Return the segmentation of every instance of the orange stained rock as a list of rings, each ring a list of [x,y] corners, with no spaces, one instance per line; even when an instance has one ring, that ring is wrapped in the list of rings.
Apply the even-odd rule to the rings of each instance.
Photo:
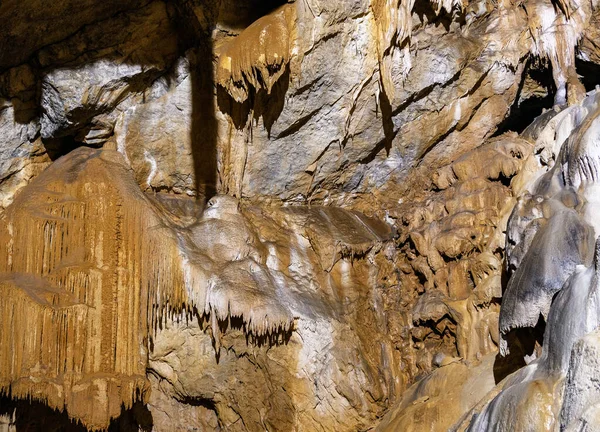
[[[282,76],[290,60],[295,28],[296,10],[295,4],[288,4],[257,20],[225,46],[220,54],[217,72],[217,83],[226,89],[229,94],[238,102],[244,102],[248,97],[251,85],[256,91],[263,89],[270,93],[273,86]]]
[[[191,199],[173,196],[148,196],[141,191],[120,153],[110,150],[94,150],[82,147],[59,159],[24,189],[1,216],[0,241],[0,318],[0,392],[14,399],[36,399],[78,420],[91,429],[102,429],[137,401],[149,401],[148,358],[157,330],[178,317],[203,315],[210,324],[212,341],[217,357],[221,349],[222,325],[232,317],[241,319],[248,342],[292,332],[296,318],[313,307],[329,311],[327,295],[321,291],[315,298],[311,283],[306,286],[290,277],[289,265],[278,267],[285,255],[309,253],[286,237],[279,253],[267,257],[268,247],[259,237],[256,226],[265,226],[264,216],[253,222],[234,197],[214,196],[204,211]],[[392,233],[386,224],[353,211],[323,207],[274,210],[281,225],[290,226],[309,239],[317,253],[290,264],[317,267],[323,281],[327,281],[326,271],[336,276],[340,270],[331,268],[343,257],[379,249]],[[345,264],[339,284],[363,285],[349,279],[351,272]]]
[[[2,216],[0,232],[0,292],[3,299],[0,305],[0,391],[15,398],[30,398],[43,401],[53,408],[63,410],[91,429],[106,428],[111,418],[120,415],[122,406],[127,409],[136,401],[147,400],[149,387],[146,377],[147,343],[150,329],[160,320],[165,307],[177,308],[183,305],[183,274],[172,257],[176,252],[176,245],[161,227],[161,222],[116,152],[81,148],[54,163],[24,190]]]

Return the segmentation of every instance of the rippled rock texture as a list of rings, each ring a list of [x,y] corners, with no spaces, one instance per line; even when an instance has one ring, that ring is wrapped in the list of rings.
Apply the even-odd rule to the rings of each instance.
[[[106,428],[111,420],[140,401],[162,413],[170,407],[160,396],[150,400],[151,383],[185,405],[210,405],[225,428],[242,421],[251,428],[312,427],[313,423],[348,429],[372,419],[393,384],[377,373],[392,361],[386,334],[376,335],[377,318],[367,305],[378,297],[373,290],[377,276],[375,260],[392,233],[388,225],[355,212],[332,207],[242,208],[236,198],[215,195],[202,210],[194,198],[143,194],[121,154],[113,150],[93,150],[82,147],[59,159],[27,186],[3,215],[2,284],[2,390],[13,397],[38,399],[93,428]],[[319,409],[319,403],[339,412],[333,417]]]
[[[597,94],[591,91],[600,81],[600,9],[596,1],[463,1],[183,0],[73,1],[5,0],[0,8],[0,191],[0,428],[23,430],[63,429],[287,431],[426,430],[516,430],[588,427],[596,422],[596,360],[596,188]]]

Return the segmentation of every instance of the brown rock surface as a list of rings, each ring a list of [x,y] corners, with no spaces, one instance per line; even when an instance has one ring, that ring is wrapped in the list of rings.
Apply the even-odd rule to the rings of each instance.
[[[0,228],[0,430],[99,429],[275,431],[438,430],[516,430],[550,423],[566,430],[597,424],[596,387],[585,382],[596,375],[595,292],[595,180],[596,93],[585,94],[600,82],[600,9],[596,1],[501,1],[279,0],[7,1],[0,2]]]
[[[212,198],[203,212],[193,198],[143,195],[121,155],[115,151],[80,148],[57,160],[20,193],[3,215],[2,245],[3,337],[0,341],[3,392],[14,398],[33,398],[65,412],[90,428],[107,428],[110,420],[138,401],[150,404],[151,412],[174,410],[172,397],[183,405],[209,406],[217,412],[219,424],[228,428],[243,427],[258,431],[264,423],[274,428],[321,426],[346,430],[367,426],[381,409],[392,384],[389,372],[379,378],[377,371],[392,362],[384,334],[372,337],[380,319],[375,311],[365,312],[366,304],[376,295],[371,281],[378,276],[373,262],[392,232],[386,225],[355,212],[332,208],[242,209],[236,199],[225,195]],[[203,413],[190,415],[202,424],[217,421]],[[150,400],[147,367],[157,394]],[[257,393],[265,398],[239,399],[242,395]],[[310,239],[323,242],[313,252]],[[157,423],[156,429],[171,430],[167,425]],[[319,377],[319,386],[308,385]],[[339,413],[331,418],[329,408]]]
[[[93,428],[102,428],[121,413],[121,404],[128,410],[137,400],[146,401],[149,388],[146,375],[148,329],[161,318],[167,301],[175,308],[181,307],[183,291],[181,269],[165,257],[173,243],[160,231],[160,221],[122,163],[122,156],[115,152],[96,152],[82,148],[53,164],[29,185],[3,215],[0,256],[2,280],[2,336],[0,343],[2,355],[1,389],[13,397],[37,399],[56,409],[66,409],[70,416]],[[155,233],[154,239],[144,238],[145,233]],[[160,283],[149,282],[159,277]]]

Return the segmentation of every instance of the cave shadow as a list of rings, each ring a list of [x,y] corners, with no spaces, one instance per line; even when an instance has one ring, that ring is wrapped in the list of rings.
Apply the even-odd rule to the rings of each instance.
[[[464,24],[466,21],[466,11],[461,8],[453,7],[453,10],[449,12],[444,9],[438,13],[433,2],[420,2],[416,1],[411,12],[417,16],[421,23],[426,23],[434,25],[436,27],[443,26],[445,31],[449,31],[453,22],[455,21]]]
[[[218,173],[217,150],[217,124],[214,100],[215,90],[214,68],[213,64],[214,50],[212,38],[212,33],[217,21],[219,10],[219,5],[206,5],[203,11],[209,22],[208,26],[204,26],[199,20],[191,3],[184,0],[178,0],[175,5],[178,39],[181,51],[185,52],[191,50],[190,69],[192,109],[190,137],[194,176],[194,181],[198,200],[206,202],[216,194]]]
[[[498,136],[510,131],[520,134],[539,116],[546,110],[552,108],[554,104],[554,96],[556,93],[556,89],[551,69],[547,66],[533,67],[531,57],[526,62],[520,83],[513,103],[511,106],[508,114],[502,122],[498,125],[493,137]],[[547,90],[545,96],[532,96],[520,102],[526,79],[528,76]]]
[[[511,330],[504,336],[509,352],[506,356],[502,356],[499,351],[496,355],[493,367],[493,372],[496,385],[509,375],[526,366],[525,356],[531,356],[535,353],[536,357],[539,358],[543,344],[546,323],[544,317],[540,314],[537,324],[534,328],[516,328]],[[508,267],[508,263],[505,256],[501,270],[501,284],[502,298],[496,298],[497,303],[501,305],[501,302],[506,292],[510,278],[512,273]]]
[[[581,77],[580,80],[584,86],[586,91],[590,91],[595,89],[597,85],[600,85],[600,65],[594,63],[590,61],[586,61],[576,58],[575,63],[576,70],[577,74]]]
[[[219,11],[219,3],[203,5],[204,21],[200,23],[192,8],[194,3],[186,0],[148,2],[145,9],[157,4],[164,5],[168,20],[168,34],[176,37],[165,41],[162,47],[166,53],[160,51],[144,56],[143,51],[153,48],[144,45],[141,49],[142,54],[132,53],[123,54],[119,50],[104,46],[107,42],[97,32],[85,33],[91,27],[123,18],[126,26],[121,31],[127,32],[130,16],[138,19],[137,25],[148,19],[135,8],[124,9],[114,15],[78,29],[64,40],[82,35],[98,37],[87,42],[83,59],[75,56],[48,61],[42,64],[39,55],[49,48],[42,46],[37,47],[25,62],[34,76],[35,89],[29,88],[17,94],[10,94],[9,90],[0,88],[0,96],[11,100],[14,107],[15,123],[28,124],[36,118],[40,119],[43,113],[42,100],[44,93],[44,77],[59,69],[72,68],[99,61],[113,61],[117,64],[140,65],[144,72],[128,82],[127,94],[144,93],[158,78],[164,78],[170,88],[177,60],[185,56],[189,58],[192,103],[190,124],[191,152],[193,163],[194,184],[198,199],[206,201],[216,193],[217,183],[217,126],[214,102],[215,84],[213,73],[213,54],[212,31],[216,24]],[[88,110],[70,111],[71,118],[76,120],[77,124],[58,131],[51,137],[40,140],[50,159],[55,160],[81,146],[100,147],[105,143],[97,145],[87,143],[82,140],[90,130],[95,127],[94,118],[111,110],[111,106]],[[10,70],[14,65],[8,64],[0,68],[0,73]],[[152,62],[152,55],[161,56],[157,65]],[[109,138],[114,134],[111,129]],[[60,40],[52,44],[61,44]],[[153,20],[147,25],[154,25]]]
[[[384,149],[387,157],[389,157],[392,147],[393,141],[396,137],[398,130],[394,131],[393,112],[390,102],[385,89],[381,88],[379,95],[379,102],[378,106],[380,110],[382,123],[382,128],[384,135],[383,137],[364,158],[360,159],[358,163],[365,165],[371,163]],[[343,144],[345,147],[345,142]]]
[[[532,356],[534,353],[537,359],[541,356],[542,349],[546,324],[542,315],[540,314],[537,324],[534,328],[517,328],[512,330],[505,335],[505,339],[509,350],[509,354],[503,357],[499,352],[496,356],[493,368],[495,383],[496,385],[509,375],[526,366],[525,356]]]
[[[8,416],[11,420],[8,426],[19,432],[88,432],[88,429],[79,422],[68,417],[67,411],[61,411],[50,408],[42,402],[17,399],[6,396],[0,396],[0,415]],[[121,408],[121,415],[110,422],[107,432],[151,432],[153,428],[153,418],[151,413],[143,403],[137,402],[129,409]]]
[[[221,0],[221,9],[219,15],[219,23],[228,28],[245,28],[252,24],[253,22],[277,9],[281,6],[287,3],[287,0]]]
[[[62,156],[67,154],[81,146],[86,146],[85,144],[76,140],[74,136],[69,135],[64,137],[58,138],[60,137],[43,140],[42,139],[42,143],[45,149],[47,154],[51,161],[55,161]]]
[[[211,33],[200,31],[198,42],[196,46],[197,54],[190,66],[192,89],[191,147],[195,177],[195,185],[198,199],[206,202],[216,194],[217,188],[217,124],[214,101],[213,52]]]

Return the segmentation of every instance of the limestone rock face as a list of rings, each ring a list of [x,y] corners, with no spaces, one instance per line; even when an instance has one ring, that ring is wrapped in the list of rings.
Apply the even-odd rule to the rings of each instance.
[[[196,189],[194,174],[193,143],[189,128],[193,107],[192,94],[193,90],[190,63],[187,59],[183,59],[174,65],[172,80],[163,77],[154,82],[146,98],[146,103],[141,105],[133,104],[119,113],[114,126],[115,135],[112,139],[117,149],[124,154],[134,171],[137,182],[146,190],[170,190],[177,193],[193,196]]]
[[[563,143],[553,168],[537,180],[523,198],[523,206],[516,208],[509,221],[509,240],[515,245],[508,258],[516,251],[520,255],[505,294],[500,315],[500,331],[504,334],[517,327],[534,327],[538,318],[547,320],[541,357],[510,377],[504,388],[472,421],[469,430],[487,430],[492,424],[501,425],[499,430],[512,430],[522,428],[527,424],[534,428],[571,427],[584,415],[584,403],[592,404],[580,382],[585,373],[588,352],[582,346],[593,336],[585,336],[598,328],[598,252],[596,244],[597,223],[594,209],[597,205],[597,148],[599,117],[598,94],[594,93],[586,98],[581,105],[568,108],[578,113],[573,118],[574,122],[561,123],[560,127],[571,129],[570,137]],[[509,415],[503,408],[510,405],[521,407]],[[501,353],[508,354],[510,347],[506,340],[501,345]],[[532,268],[527,272],[518,271],[525,266]],[[545,232],[553,227],[552,236]]]
[[[565,430],[583,430],[587,427],[595,427],[599,424],[597,403],[598,393],[598,386],[595,378],[598,374],[598,332],[594,331],[578,340],[573,346],[569,368],[569,372],[565,384],[563,404],[561,411],[560,427]]]
[[[173,403],[163,393],[186,405],[198,401],[215,409],[219,424],[234,429],[242,423],[252,430],[259,430],[265,422],[275,428],[313,428],[317,425],[346,431],[372,423],[394,385],[389,373],[380,376],[377,372],[393,362],[385,333],[373,337],[381,316],[363,309],[378,294],[373,290],[378,254],[392,234],[389,226],[353,211],[329,208],[262,209],[257,207],[242,208],[235,197],[214,196],[203,211],[192,197],[147,196],[139,189],[122,155],[115,151],[80,148],[57,160],[22,191],[3,215],[2,247],[3,337],[0,341],[2,370],[2,391],[18,398],[32,397],[66,413],[91,428],[102,428],[136,402],[149,402],[150,389],[146,368],[153,379],[156,394],[150,403],[151,411],[166,412]],[[328,242],[312,249],[311,235]],[[338,413],[335,417],[317,407],[322,403]],[[156,430],[171,430],[170,425],[157,423]],[[238,397],[257,393],[264,399]]]
[[[0,14],[7,18],[0,35],[4,49],[0,61],[0,67],[4,69],[25,63],[30,55],[42,47],[61,40],[87,25],[144,5],[150,3],[146,0],[135,0],[104,2],[100,4],[94,0],[87,0],[83,2],[53,2],[49,3],[36,0],[29,0],[25,2],[17,1],[3,2]],[[37,22],[36,27],[30,25]]]
[[[282,90],[272,90],[270,98],[258,92],[254,101],[240,107],[233,103],[219,105],[223,111],[234,113],[228,121],[234,133],[231,142],[237,151],[245,149],[241,155],[231,155],[228,162],[235,171],[223,178],[226,189],[241,197],[270,196],[287,201],[323,200],[327,202],[343,201],[405,178],[410,168],[434,147],[439,147],[449,157],[458,153],[458,142],[475,133],[480,140],[492,134],[495,127],[505,115],[516,93],[522,71],[518,60],[527,53],[525,18],[515,11],[507,33],[490,33],[489,38],[471,38],[453,22],[447,31],[443,26],[427,26],[425,17],[404,49],[393,50],[392,70],[383,71],[377,54],[382,25],[386,25],[375,12],[377,6],[360,1],[352,6],[357,10],[341,11],[325,4],[301,2],[297,4],[297,37],[293,43],[289,82],[279,82],[287,90],[275,123],[271,113],[262,106],[276,106]],[[507,44],[502,67],[493,56],[485,54],[491,46]],[[481,28],[496,25],[505,18],[499,14],[493,14],[480,22]],[[252,116],[265,127],[252,126]],[[243,122],[235,115],[241,111]],[[447,36],[447,43],[437,43]],[[346,20],[339,15],[351,14]]]
[[[0,226],[0,430],[103,429],[126,430],[331,431],[592,429],[598,426],[597,379],[598,151],[600,36],[600,6],[596,0],[457,1],[323,0],[81,0],[4,0],[0,6]]]
[[[597,295],[597,246],[594,210],[596,129],[598,120],[598,92],[592,92],[583,102],[560,111],[549,111],[534,121],[519,138],[512,136],[512,155],[519,155],[517,165],[498,162],[485,167],[484,172],[501,172],[500,166],[512,177],[510,184],[513,193],[520,196],[507,202],[510,214],[506,231],[506,262],[509,279],[503,294],[497,278],[495,296],[503,296],[499,315],[493,315],[500,352],[487,368],[490,357],[467,357],[457,361],[468,364],[466,379],[457,372],[449,373],[447,355],[432,359],[439,368],[404,395],[403,399],[384,419],[379,429],[431,427],[435,430],[503,431],[524,430],[576,430],[583,425],[597,425],[593,403],[595,364],[593,359],[595,330],[598,326]],[[429,312],[434,319],[449,311],[454,303],[446,297],[425,292],[414,307],[413,313]],[[448,185],[447,178],[460,177],[460,161],[485,149],[485,144],[452,164],[452,170],[443,169],[433,180],[438,184]],[[414,243],[419,251],[411,253],[414,271],[424,268],[416,265],[420,253],[430,255],[437,250],[427,245],[423,234]],[[453,395],[458,392],[464,396],[459,401],[472,407],[464,408],[436,399],[437,394]],[[478,395],[474,400],[465,395],[473,395],[472,381],[480,382],[482,372],[494,374],[491,384],[476,384]],[[428,290],[438,289],[437,275],[430,266],[426,274],[436,282]],[[410,421],[417,402],[429,401],[419,407],[420,413],[417,421]],[[481,292],[477,286],[471,295],[473,303]],[[428,296],[429,308],[418,304]],[[516,142],[526,150],[516,154]],[[493,278],[481,285],[494,287]],[[480,171],[474,165],[468,165],[470,172]],[[466,327],[481,330],[480,323]],[[471,337],[467,345],[472,348],[475,338]],[[425,385],[431,385],[431,390],[422,390]],[[498,250],[499,246],[491,244],[492,250]],[[441,415],[439,405],[446,409]],[[455,239],[450,245],[461,244]],[[436,249],[445,244],[435,243]],[[502,380],[511,370],[513,374]]]
[[[0,129],[2,138],[0,138],[0,183],[1,187],[0,198],[0,206],[4,207],[11,203],[14,193],[21,187],[27,184],[29,180],[43,169],[50,162],[39,136],[39,126],[34,120],[19,124],[17,120],[22,112],[10,102],[6,102],[0,112]]]

